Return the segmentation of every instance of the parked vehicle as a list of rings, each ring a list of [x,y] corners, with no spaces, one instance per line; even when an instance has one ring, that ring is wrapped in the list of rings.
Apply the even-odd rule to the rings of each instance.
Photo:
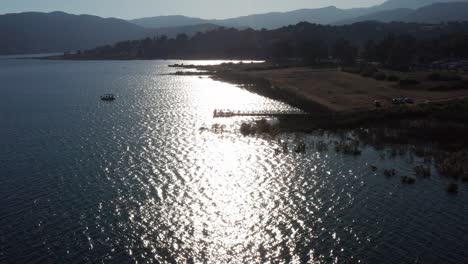
[[[393,100],[392,98],[392,103],[395,105],[400,105],[405,104],[405,100],[401,98],[394,98]]]

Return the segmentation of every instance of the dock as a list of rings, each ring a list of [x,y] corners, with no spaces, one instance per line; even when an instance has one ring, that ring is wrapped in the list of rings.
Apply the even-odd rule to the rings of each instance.
[[[255,111],[225,110],[215,109],[213,112],[213,118],[226,118],[240,116],[256,116],[275,117],[297,115],[303,115],[307,114],[301,111]]]

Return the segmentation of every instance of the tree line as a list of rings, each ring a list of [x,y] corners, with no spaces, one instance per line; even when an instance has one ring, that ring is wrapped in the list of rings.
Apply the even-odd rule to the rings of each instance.
[[[319,25],[303,22],[296,25],[273,30],[256,30],[250,29],[240,30],[232,28],[220,28],[204,33],[198,33],[192,36],[181,34],[174,38],[159,36],[137,40],[119,42],[113,45],[106,45],[72,55],[67,55],[85,59],[256,59],[277,61],[292,60],[299,61],[305,64],[313,64],[332,59],[342,64],[348,65],[356,62],[360,58],[368,61],[379,62],[389,67],[398,68],[404,68],[413,63],[427,63],[434,60],[449,58],[467,58],[468,36],[468,23],[464,22],[435,25],[428,25],[409,23],[391,23],[365,22],[344,26],[331,26]]]

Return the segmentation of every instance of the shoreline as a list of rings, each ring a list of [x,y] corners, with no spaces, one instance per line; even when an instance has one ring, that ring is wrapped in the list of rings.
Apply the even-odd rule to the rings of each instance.
[[[466,162],[463,157],[459,158],[457,153],[467,153],[468,138],[464,135],[468,135],[468,98],[450,98],[428,103],[418,103],[411,105],[390,106],[379,108],[369,106],[365,108],[356,109],[336,110],[330,109],[308,97],[304,97],[295,90],[290,90],[279,87],[272,87],[270,80],[250,75],[249,71],[245,72],[234,69],[229,69],[226,65],[210,66],[180,65],[172,65],[172,67],[203,70],[211,73],[211,78],[235,84],[251,92],[289,104],[306,112],[307,114],[290,115],[277,117],[279,121],[278,133],[304,133],[309,134],[315,131],[340,131],[352,129],[365,130],[381,129],[383,136],[378,140],[380,144],[391,143],[399,143],[408,144],[419,141],[437,145],[439,150],[430,156],[443,161],[453,157],[452,163],[460,165]],[[394,137],[390,131],[402,131],[402,137]],[[468,173],[463,172],[459,175],[467,178]],[[259,117],[256,122],[261,121],[262,117]],[[245,123],[250,126],[255,123]]]
[[[339,108],[325,100],[329,99],[326,93],[318,94],[313,94],[314,90],[309,94],[304,94],[305,87],[294,79],[289,83],[285,82],[274,73],[284,71],[288,75],[292,75],[296,72],[307,71],[314,73],[339,74],[338,77],[343,74],[340,70],[335,68],[315,69],[308,67],[293,67],[273,65],[266,63],[253,65],[247,64],[195,65],[169,65],[169,67],[181,69],[194,69],[202,71],[199,75],[208,76],[213,79],[237,85],[251,92],[286,103],[307,113],[306,115],[291,116],[283,119],[294,120],[295,127],[300,130],[307,130],[321,128],[346,128],[395,120],[436,118],[436,119],[457,121],[460,117],[454,117],[450,106],[459,103],[468,107],[468,90],[457,90],[453,92],[441,93],[435,93],[429,97],[431,102],[420,100],[414,104],[396,106],[388,103],[382,107],[376,107],[371,99],[367,104],[362,104],[363,100],[359,98],[361,104],[355,106],[352,102],[345,107]],[[340,100],[352,101],[354,94],[344,94]],[[374,97],[373,88],[369,88],[365,100]],[[420,94],[431,93],[427,91],[415,91],[411,90],[407,93],[416,95]],[[468,122],[468,113],[462,114],[461,119]],[[185,76],[184,72],[178,71],[172,75]],[[328,93],[334,94],[334,87],[330,85]],[[400,88],[389,87],[389,91],[397,90],[397,94]],[[188,77],[198,73],[187,72]],[[324,79],[323,83],[333,82]],[[383,95],[377,95],[379,100]],[[361,98],[365,94],[359,94]]]

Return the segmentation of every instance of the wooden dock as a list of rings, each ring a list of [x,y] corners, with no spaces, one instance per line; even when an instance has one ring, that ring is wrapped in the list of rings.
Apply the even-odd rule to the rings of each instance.
[[[240,116],[260,116],[273,117],[277,117],[291,115],[303,115],[307,114],[301,111],[245,111],[225,110],[215,109],[213,113],[213,118],[226,118]]]

